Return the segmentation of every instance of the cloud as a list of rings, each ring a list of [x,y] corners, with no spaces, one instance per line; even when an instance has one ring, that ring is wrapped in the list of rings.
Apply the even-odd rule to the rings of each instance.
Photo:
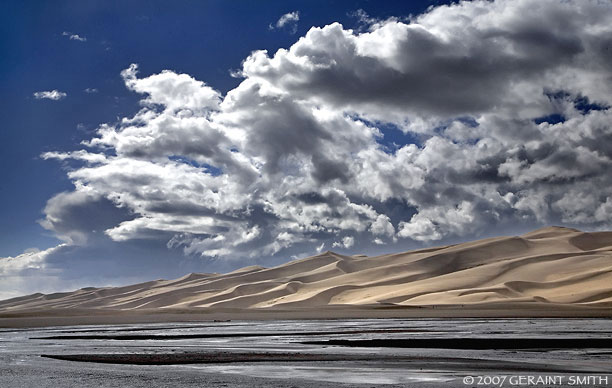
[[[37,99],[48,99],[56,101],[64,98],[68,95],[65,92],[61,92],[57,90],[54,90],[50,91],[41,91],[33,93],[33,96]]]
[[[170,279],[179,277],[191,272],[205,272],[211,263],[203,260],[194,260],[187,258],[180,252],[166,250],[165,244],[158,244],[152,241],[134,241],[128,244],[123,244],[106,241],[102,239],[90,239],[87,246],[76,246],[63,243],[45,250],[30,249],[23,253],[14,257],[0,258],[0,300],[36,292],[49,293],[95,286],[115,286],[136,283],[153,279],[165,278]],[[216,267],[227,271],[233,267],[229,266]],[[227,260],[221,264],[227,264]]]
[[[366,25],[373,25],[373,24],[381,22],[381,20],[374,18],[370,17],[368,13],[362,9],[357,9],[357,10],[349,13],[348,15],[357,19],[359,23]]]
[[[86,37],[75,34],[68,32],[64,31],[62,34],[62,36],[67,36],[70,40],[74,40],[78,41],[83,42],[87,41]]]
[[[386,19],[383,19],[372,17],[366,12],[362,9],[358,9],[348,13],[348,16],[356,19],[358,23],[357,27],[357,31],[361,32],[364,30],[375,30],[379,28],[384,24],[390,22],[410,22],[410,17],[402,16],[404,17],[393,16]]]
[[[51,250],[43,251],[34,248],[25,251],[24,253],[15,257],[10,257],[0,258],[0,273],[2,276],[6,276],[10,274],[28,270],[29,269],[40,269],[44,262],[44,259],[47,254],[55,248],[51,248]]]
[[[142,101],[143,104],[152,106],[156,105],[161,106],[168,110],[173,110],[180,109],[194,113],[204,110],[216,109],[220,101],[220,94],[216,91],[202,82],[196,80],[185,74],[177,74],[167,70],[155,75],[145,78],[139,79],[136,77],[138,70],[138,66],[133,63],[130,67],[122,71],[121,75],[126,85],[129,89],[142,94],[148,94],[148,98]]]
[[[49,255],[64,247],[64,245],[61,245],[42,251],[32,248],[17,256],[0,258],[0,277],[2,277],[2,284],[0,287],[0,300],[20,296],[27,292],[42,291],[51,283],[55,283],[56,277],[54,273],[46,268],[46,260]],[[55,287],[46,288],[49,290],[57,289],[57,284],[53,284]]]
[[[383,235],[390,236],[392,237],[395,233],[395,229],[391,222],[390,218],[383,214],[379,214],[376,219],[371,225],[370,229],[373,234],[378,236]]]
[[[325,246],[325,242],[321,243],[320,245],[316,247],[316,251],[317,253],[321,253],[323,250]]]
[[[355,242],[355,238],[352,236],[346,236],[340,241],[342,242],[335,242],[331,245],[334,247],[342,247],[348,249],[354,246]]]
[[[88,88],[84,89],[84,92],[88,94],[91,94],[98,93],[98,89],[96,88]]]
[[[54,232],[59,239],[70,245],[86,245],[88,241],[98,238],[104,238],[104,231],[109,228],[132,218],[126,210],[116,206],[108,199],[88,190],[77,190],[73,192],[64,192],[56,195],[48,201],[44,210],[45,218],[39,222],[45,228]]]
[[[269,29],[281,28],[286,27],[290,28],[290,32],[294,35],[297,31],[297,24],[299,20],[299,11],[290,12],[285,14],[280,17],[274,25],[272,24],[269,25]]]
[[[521,118],[528,118],[551,107],[540,87],[545,83],[548,88],[578,90],[598,100],[604,98],[609,89],[604,92],[598,83],[580,81],[593,76],[603,82],[609,72],[602,66],[607,54],[600,47],[603,35],[592,36],[580,25],[603,17],[594,17],[597,8],[607,15],[609,5],[588,2],[583,7],[574,2],[566,2],[556,11],[549,2],[520,1],[516,2],[498,1],[488,4],[478,1],[434,8],[411,23],[390,20],[365,33],[356,34],[336,23],[320,28],[314,28],[288,50],[280,50],[271,58],[263,51],[256,52],[245,61],[244,72],[247,77],[264,80],[300,98],[316,99],[343,109],[356,111],[371,118],[398,121],[407,129],[417,131],[422,127],[431,128],[431,120],[495,112],[506,115],[511,112]],[[560,81],[556,74],[571,69],[583,73],[568,84]],[[469,20],[470,29],[459,23],[458,19]],[[578,6],[586,11],[575,14]],[[516,104],[522,98],[528,101]]]
[[[611,227],[612,179],[612,99],[609,43],[612,30],[612,9],[609,3],[593,1],[470,1],[434,8],[408,21],[393,19],[377,22],[364,32],[350,30],[337,23],[311,29],[290,47],[273,53],[254,51],[243,63],[241,84],[225,95],[189,75],[168,70],[141,77],[135,64],[120,73],[127,89],[142,95],[141,110],[112,124],[104,124],[76,151],[44,153],[42,158],[61,160],[75,189],[55,196],[47,203],[43,225],[72,247],[87,249],[94,244],[101,253],[108,244],[135,250],[146,242],[168,256],[201,257],[220,269],[226,262],[243,263],[259,260],[265,264],[331,246],[367,253],[415,246],[475,237],[506,230],[512,233],[544,224],[563,224],[593,229]]]
[[[72,160],[79,160],[84,161],[90,163],[102,163],[106,161],[106,156],[102,154],[91,153],[84,150],[80,150],[66,153],[56,152],[46,152],[41,155],[42,160],[43,159]],[[77,125],[77,129],[84,130],[84,125],[80,123]]]

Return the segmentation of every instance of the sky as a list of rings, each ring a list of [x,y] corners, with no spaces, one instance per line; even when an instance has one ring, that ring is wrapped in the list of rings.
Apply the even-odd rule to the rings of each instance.
[[[0,19],[0,92],[2,128],[0,135],[0,299],[36,292],[51,292],[177,277],[189,272],[223,272],[253,264],[269,266],[331,250],[345,254],[381,254],[498,235],[519,234],[546,225],[562,225],[587,230],[610,230],[612,211],[612,89],[612,2],[607,0],[417,1],[107,1],[2,1]]]

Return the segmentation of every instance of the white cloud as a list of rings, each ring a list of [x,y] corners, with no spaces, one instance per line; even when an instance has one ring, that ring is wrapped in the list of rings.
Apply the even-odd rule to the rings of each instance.
[[[612,95],[607,45],[612,28],[612,8],[606,3],[593,1],[501,0],[465,2],[434,8],[409,22],[393,19],[375,22],[366,32],[351,31],[336,23],[311,30],[290,47],[272,54],[257,50],[244,61],[241,84],[224,95],[194,77],[169,70],[139,78],[136,64],[121,72],[126,88],[143,95],[139,111],[115,124],[101,124],[93,138],[84,142],[82,151],[44,153],[42,158],[75,161],[68,174],[76,189],[49,200],[43,225],[71,244],[87,244],[103,235],[116,242],[163,241],[165,247],[192,255],[231,258],[263,258],[300,253],[330,244],[347,248],[385,242],[425,242],[483,234],[495,227],[519,228],[551,223],[567,223],[599,228],[610,224],[612,149]],[[389,147],[391,128],[396,128],[416,143]],[[107,218],[91,217],[93,208],[104,208]],[[559,123],[544,121],[553,113],[564,117]]]
[[[528,118],[551,107],[540,87],[578,89],[595,99],[608,98],[610,90],[602,91],[608,71],[600,64],[606,55],[596,42],[605,40],[605,15],[609,14],[609,5],[593,2],[565,2],[557,8],[557,2],[501,1],[487,3],[478,1],[434,8],[409,24],[392,20],[379,24],[369,32],[356,34],[336,23],[320,28],[313,28],[288,50],[280,50],[271,58],[261,51],[255,52],[245,63],[244,72],[247,76],[265,80],[295,96],[317,100],[386,121],[393,118],[408,128],[415,128],[409,124],[419,119],[434,119],[480,114],[491,111]],[[589,17],[595,22],[598,38],[593,37],[583,26],[590,23]],[[456,20],[469,21],[470,29]],[[559,70],[569,77],[559,76]],[[569,75],[580,73],[575,79]]]
[[[98,89],[96,88],[88,88],[84,89],[84,92],[88,94],[91,94],[98,93]]]
[[[49,91],[41,91],[33,93],[33,96],[37,99],[45,99],[56,100],[54,101],[60,100],[66,97],[68,95],[64,92],[63,92],[56,90],[53,90]]]
[[[395,229],[392,224],[389,217],[383,214],[379,214],[376,219],[371,225],[370,229],[373,234],[378,236],[382,235],[392,237],[395,233]]]
[[[325,246],[324,242],[320,244],[322,245],[317,246],[316,251],[317,253],[321,253],[323,250]]]
[[[355,18],[358,22],[357,31],[361,32],[366,29],[371,30],[375,30],[385,23],[392,22],[403,22],[410,23],[410,16],[392,16],[385,19],[376,18],[369,15],[362,9],[357,9],[356,11],[350,12],[349,11],[348,16]]]
[[[342,247],[348,249],[355,245],[355,240],[353,236],[346,236],[339,242],[335,241],[332,245],[334,247]]]
[[[121,75],[126,85],[129,89],[142,94],[147,94],[150,96],[141,102],[146,105],[159,105],[170,111],[183,110],[191,110],[196,113],[217,108],[221,98],[219,93],[204,83],[193,78],[185,74],[177,74],[171,71],[166,70],[154,75],[140,79],[136,77],[138,70],[138,66],[133,63],[130,67],[122,71]]]
[[[281,28],[285,27],[289,27],[292,34],[297,33],[297,23],[300,19],[299,18],[299,11],[290,12],[285,14],[280,17],[274,25],[270,24],[269,29]]]
[[[35,248],[29,249],[23,253],[14,257],[8,257],[0,258],[0,276],[2,279],[0,286],[0,300],[20,296],[27,292],[44,291],[49,282],[54,283],[56,279],[55,274],[47,268],[46,261],[47,257],[66,245],[62,244],[61,245],[42,251]],[[50,286],[49,290],[55,289]]]
[[[79,160],[84,161],[90,163],[101,163],[106,162],[107,159],[105,155],[101,154],[91,153],[84,150],[78,150],[80,151],[66,152],[68,153],[54,152],[46,152],[41,154],[41,158],[46,159],[69,160],[67,159]],[[83,129],[81,128],[77,126],[78,128]]]
[[[45,256],[50,252],[46,251],[41,251],[35,248],[26,250],[23,254],[13,257],[8,257],[0,258],[0,275],[5,276],[30,269],[39,269],[43,267]],[[50,250],[56,249],[54,247]]]
[[[75,34],[68,32],[64,31],[62,34],[62,36],[67,36],[70,40],[74,40],[78,41],[83,42],[87,41],[86,37]]]

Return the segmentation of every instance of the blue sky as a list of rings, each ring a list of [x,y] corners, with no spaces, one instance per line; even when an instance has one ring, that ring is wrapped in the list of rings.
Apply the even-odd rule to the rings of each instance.
[[[53,291],[89,285],[110,285],[199,272],[224,271],[251,264],[272,265],[331,249],[347,254],[374,254],[504,234],[518,234],[543,225],[565,225],[588,230],[609,229],[612,210],[610,171],[612,154],[610,70],[611,2],[607,1],[494,0],[445,5],[442,1],[259,1],[3,2],[0,24],[2,129],[0,138],[0,277],[4,277],[0,298],[36,291]]]

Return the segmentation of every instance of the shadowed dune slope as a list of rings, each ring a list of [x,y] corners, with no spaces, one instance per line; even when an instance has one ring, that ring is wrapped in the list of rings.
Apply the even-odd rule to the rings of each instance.
[[[496,302],[530,302],[600,306],[612,306],[612,232],[585,233],[572,229],[549,226],[517,237],[499,237],[454,245],[372,257],[360,255],[346,256],[330,252],[269,268],[253,266],[225,274],[190,274],[176,280],[159,280],[123,287],[82,289],[72,292],[47,295],[38,294],[0,301],[0,312],[59,309],[96,309],[123,310],[177,308],[314,308],[326,305],[392,305],[409,306],[432,305],[480,305]]]

